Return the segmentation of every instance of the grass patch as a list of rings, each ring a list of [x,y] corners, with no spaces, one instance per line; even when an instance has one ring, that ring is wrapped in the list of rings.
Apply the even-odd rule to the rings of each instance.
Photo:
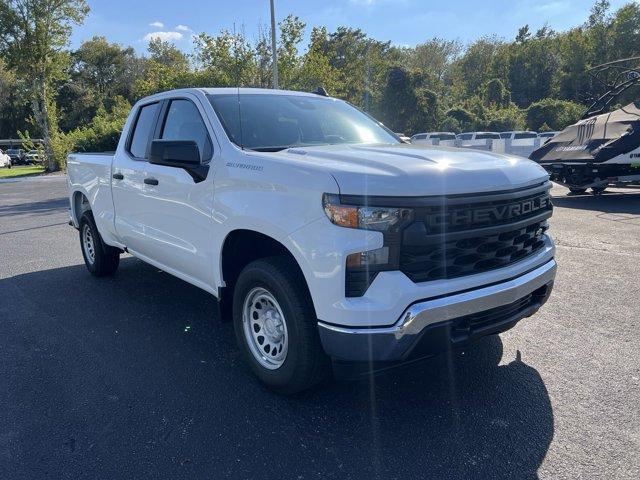
[[[15,166],[10,169],[6,168],[0,169],[0,178],[14,178],[19,177],[39,175],[44,173],[44,166]]]

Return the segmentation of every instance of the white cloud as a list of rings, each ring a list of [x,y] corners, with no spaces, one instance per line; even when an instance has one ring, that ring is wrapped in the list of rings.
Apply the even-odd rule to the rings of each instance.
[[[148,42],[155,39],[159,39],[163,41],[177,41],[183,39],[183,34],[179,32],[175,31],[157,31],[155,32],[151,32],[145,35],[143,39]]]
[[[180,24],[175,27],[175,30],[179,31],[183,31],[188,32],[186,31],[191,31],[191,30],[188,26]]]
[[[164,28],[164,23],[159,21],[155,21],[151,23],[148,25],[154,27],[159,28]]]
[[[538,2],[534,5],[533,4],[533,9],[542,13],[555,14],[560,14],[571,9],[572,6],[570,1],[562,0],[558,1]]]

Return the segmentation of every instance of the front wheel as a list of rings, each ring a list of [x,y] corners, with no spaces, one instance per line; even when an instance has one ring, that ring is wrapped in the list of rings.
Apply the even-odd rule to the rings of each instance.
[[[99,277],[111,275],[116,271],[119,265],[120,250],[104,244],[96,226],[91,211],[87,211],[81,215],[79,229],[80,243],[85,263],[87,268],[92,275]]]
[[[252,262],[242,271],[235,286],[233,305],[234,328],[238,345],[256,376],[271,389],[283,394],[292,394],[313,387],[327,377],[330,370],[330,363],[321,346],[315,314],[305,283],[294,261],[285,257],[272,257]]]

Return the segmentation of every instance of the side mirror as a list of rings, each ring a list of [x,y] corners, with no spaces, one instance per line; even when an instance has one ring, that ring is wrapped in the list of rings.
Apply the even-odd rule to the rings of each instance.
[[[149,160],[150,164],[155,164],[181,168],[195,167],[200,165],[200,154],[198,146],[196,142],[192,140],[153,140],[150,147]]]

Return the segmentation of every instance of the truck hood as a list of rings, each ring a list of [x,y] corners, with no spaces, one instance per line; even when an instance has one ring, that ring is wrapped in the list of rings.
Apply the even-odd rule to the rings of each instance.
[[[421,196],[510,190],[535,184],[546,180],[549,176],[542,167],[525,158],[496,154],[484,151],[439,147],[425,147],[414,145],[401,144],[397,145],[337,145],[317,147],[297,147],[278,152],[281,157],[291,161],[308,162],[330,172],[337,181],[341,194],[393,196]]]

